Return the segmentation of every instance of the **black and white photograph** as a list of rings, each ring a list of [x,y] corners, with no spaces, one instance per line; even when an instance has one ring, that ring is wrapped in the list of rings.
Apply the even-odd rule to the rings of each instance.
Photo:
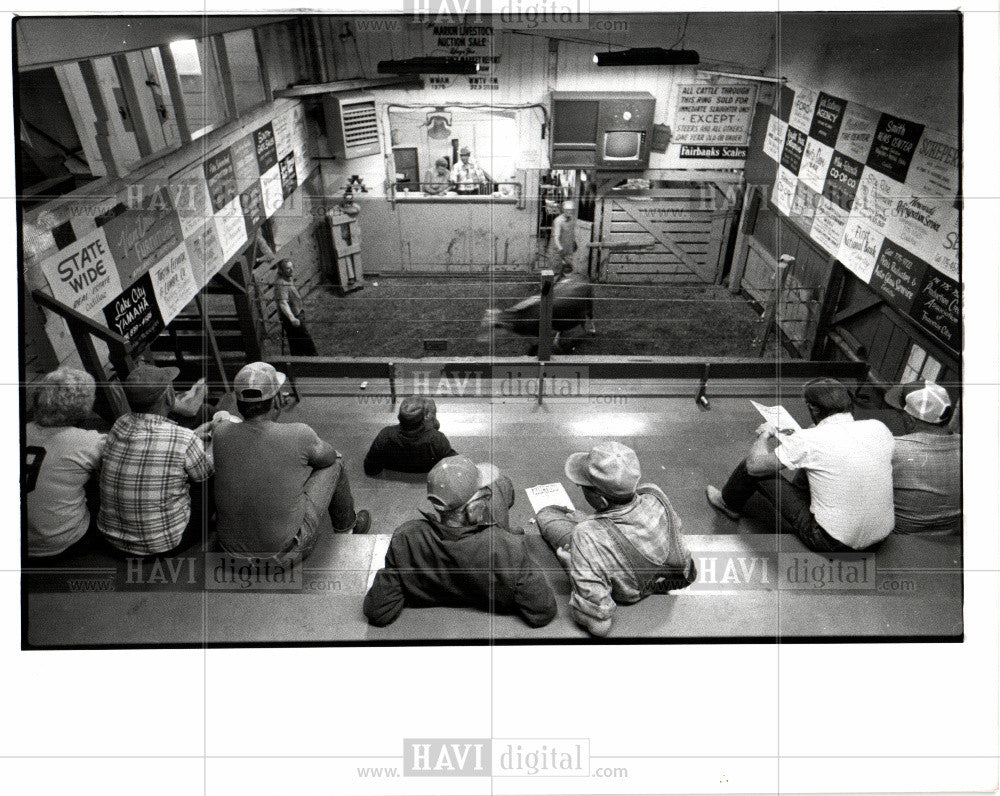
[[[141,786],[150,793],[562,793],[961,792],[997,788],[997,411],[998,11],[991,7],[629,7],[543,0],[399,0],[364,8],[20,9],[9,14],[11,80],[7,257],[18,268],[7,289],[6,501],[21,533],[8,535],[6,644],[19,671],[59,682],[80,674],[58,711],[117,710],[114,689],[164,709],[177,700],[176,728],[197,726],[178,758],[192,778]],[[356,745],[236,742],[288,732],[279,707],[289,697],[324,712],[349,703],[363,716]],[[45,738],[35,717],[9,756],[81,756],[106,778],[114,756],[156,759],[140,735],[115,750]],[[803,723],[840,710],[831,745],[802,746]],[[396,729],[374,729],[376,713],[393,722],[386,689],[414,693]],[[983,701],[956,740],[946,731],[972,693]],[[625,725],[652,710],[644,740],[625,743]],[[745,711],[714,741],[722,711],[746,699]],[[229,765],[246,754],[270,758],[256,775]],[[264,709],[210,720],[227,700]],[[794,682],[816,701],[806,708],[784,691]],[[301,755],[298,779],[282,780],[277,770]],[[695,718],[700,688],[718,705]],[[915,716],[935,731],[917,746]],[[333,733],[352,738],[345,712]]]

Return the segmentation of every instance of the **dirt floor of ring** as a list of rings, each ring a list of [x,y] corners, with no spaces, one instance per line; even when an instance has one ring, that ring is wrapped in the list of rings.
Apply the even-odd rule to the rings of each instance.
[[[370,282],[364,289],[341,297],[334,288],[324,285],[312,291],[305,301],[307,323],[321,356],[394,356],[412,358],[427,356],[516,356],[528,354],[532,341],[500,329],[483,339],[482,318],[487,308],[505,308],[537,291],[538,281],[382,278]],[[754,341],[761,327],[760,317],[752,306],[720,285],[596,285],[594,306],[597,334],[591,338],[578,327],[563,337],[577,355],[757,356],[758,348]],[[424,339],[446,340],[445,350],[425,351]],[[270,344],[276,348],[281,342],[274,332]]]

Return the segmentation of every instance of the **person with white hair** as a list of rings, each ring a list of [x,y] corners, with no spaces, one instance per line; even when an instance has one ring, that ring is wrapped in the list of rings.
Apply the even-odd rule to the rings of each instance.
[[[62,367],[42,377],[29,402],[31,421],[26,424],[23,488],[27,522],[27,553],[29,557],[51,559],[56,556],[69,555],[86,544],[87,533],[96,528],[94,513],[88,505],[86,489],[99,472],[106,435],[95,431],[75,427],[92,410],[96,387],[94,379],[87,372],[67,367]]]

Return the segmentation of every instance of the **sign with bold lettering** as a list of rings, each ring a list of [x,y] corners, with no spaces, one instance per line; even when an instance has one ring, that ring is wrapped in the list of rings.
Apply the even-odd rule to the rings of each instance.
[[[256,148],[253,135],[247,135],[235,142],[230,148],[234,172],[238,191],[242,192],[258,181],[259,173]]]
[[[806,143],[798,173],[799,180],[820,194],[824,189],[834,150],[829,146],[809,138]]]
[[[255,233],[256,227],[266,218],[264,210],[262,193],[259,180],[240,195],[241,208],[244,216],[248,238]]]
[[[227,149],[207,159],[204,164],[204,170],[211,200],[213,211],[217,212],[231,202],[238,192],[235,174],[231,157],[230,150]]]
[[[801,87],[795,87],[795,93],[788,122],[790,126],[806,132],[811,129],[818,93],[813,90]]]
[[[870,280],[874,269],[875,261],[880,251],[884,239],[883,235],[870,227],[864,221],[851,216],[847,222],[837,255],[837,259],[849,270],[862,281],[867,284]]]
[[[121,285],[128,286],[182,242],[183,236],[179,219],[169,200],[167,189],[162,188],[145,199],[138,208],[132,208],[108,221],[103,227],[112,254],[118,269]]]
[[[883,113],[880,119],[866,164],[867,165],[900,182],[906,179],[909,166],[924,128],[922,125],[911,122]]]
[[[297,178],[294,152],[290,152],[279,161],[279,172],[283,199],[287,199],[293,193],[297,186]],[[744,148],[744,158],[746,153]]]
[[[221,247],[224,264],[236,255],[247,241],[247,233],[239,197],[235,197],[230,203],[219,212],[215,214],[216,233]]]
[[[878,124],[880,116],[878,112],[868,107],[848,101],[842,118],[835,148],[839,152],[863,164],[867,159]]]
[[[104,309],[104,314],[110,328],[125,338],[127,348],[133,352],[142,349],[154,339],[164,327],[154,294],[150,275],[147,271],[135,283],[125,289],[111,302]]]
[[[292,131],[294,122],[291,110],[290,111],[275,117],[272,121],[272,126],[274,137],[276,154],[279,160],[284,158],[290,153],[293,148],[292,137]]]
[[[769,116],[767,131],[763,147],[764,153],[774,161],[779,163],[787,132],[788,124],[773,114]]]
[[[273,129],[271,122],[254,131],[253,136],[256,149],[256,155],[260,174],[263,175],[277,163],[277,154]]]
[[[886,239],[876,260],[870,282],[870,286],[885,298],[892,305],[904,313],[909,313],[928,267],[927,264],[905,249]]]
[[[954,351],[961,352],[961,304],[959,284],[936,270],[929,269],[917,294],[910,312],[911,317]]]
[[[743,146],[747,144],[756,95],[756,86],[745,85],[695,84],[678,84],[677,101],[673,129],[673,142],[677,144],[690,144],[722,147],[726,145]]]
[[[844,211],[850,211],[853,205],[862,173],[864,168],[862,164],[834,150],[822,192],[824,197]]]
[[[809,136],[819,142],[833,148],[836,144],[846,104],[845,100],[820,92],[818,96]]]
[[[42,262],[41,267],[56,300],[87,316],[100,319],[103,306],[122,290],[117,269],[102,227],[82,237]]]
[[[224,266],[222,250],[217,236],[215,220],[208,220],[199,231],[185,241],[189,256],[192,271],[199,290]]]
[[[942,198],[950,203],[956,198],[958,191],[959,163],[960,155],[955,137],[936,131],[925,130],[913,155],[906,181],[907,185],[919,195]]]
[[[279,167],[276,161],[275,163],[267,172],[263,173],[260,179],[260,185],[262,193],[264,210],[267,217],[270,218],[278,208],[280,208],[283,202],[282,186]]]
[[[149,270],[149,274],[153,291],[163,322],[167,324],[193,299],[199,288],[196,282],[185,246],[181,245]]]
[[[782,166],[794,175],[798,174],[806,143],[806,135],[800,131],[789,125],[780,161],[780,165]]]
[[[810,233],[811,239],[815,241],[829,254],[835,256],[839,250],[849,216],[848,212],[824,196],[818,202]]]

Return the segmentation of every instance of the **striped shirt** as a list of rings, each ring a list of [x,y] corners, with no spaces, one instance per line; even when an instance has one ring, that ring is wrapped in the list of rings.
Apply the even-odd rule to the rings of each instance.
[[[127,414],[118,419],[107,436],[100,476],[101,507],[98,517],[98,528],[113,546],[127,553],[145,555],[163,553],[177,546],[190,519],[191,503],[189,482],[201,483],[213,475],[213,466],[199,438],[192,432],[161,416],[153,414]]]

